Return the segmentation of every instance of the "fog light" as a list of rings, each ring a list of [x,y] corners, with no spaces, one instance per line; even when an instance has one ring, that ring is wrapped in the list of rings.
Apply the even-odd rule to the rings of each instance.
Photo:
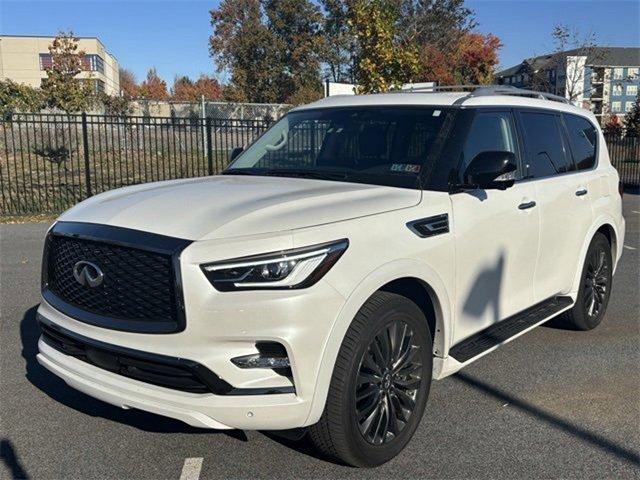
[[[288,357],[280,357],[264,356],[260,353],[233,358],[231,361],[240,368],[267,368],[271,369],[282,368],[286,368],[290,367],[290,363]]]

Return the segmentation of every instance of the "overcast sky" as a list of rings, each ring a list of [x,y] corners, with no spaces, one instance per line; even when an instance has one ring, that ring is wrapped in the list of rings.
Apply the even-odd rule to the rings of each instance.
[[[60,30],[73,30],[77,36],[97,36],[118,60],[120,65],[133,71],[139,80],[143,78],[147,69],[154,65],[162,77],[170,82],[177,73],[197,77],[200,73],[215,74],[214,64],[208,54],[208,38],[211,32],[208,12],[218,1],[190,0],[87,0],[65,1],[0,0],[0,34],[53,35]],[[614,0],[468,0],[467,4],[475,11],[480,31],[493,33],[501,39],[504,45],[500,53],[501,67],[508,67],[519,62],[525,57],[544,53],[552,49],[550,33],[555,24],[562,23],[577,27],[583,31],[594,31],[602,44],[612,46],[640,46],[640,3],[636,0],[620,1]]]

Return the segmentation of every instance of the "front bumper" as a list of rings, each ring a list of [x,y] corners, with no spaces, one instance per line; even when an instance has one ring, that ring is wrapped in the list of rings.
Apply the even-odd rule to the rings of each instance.
[[[234,394],[193,393],[160,386],[124,376],[63,353],[40,339],[38,361],[72,387],[94,397],[123,408],[135,408],[177,419],[193,426],[205,428],[286,429],[305,426],[313,422],[310,413],[322,359],[332,326],[345,300],[333,287],[322,281],[311,288],[299,291],[248,292],[224,294],[216,293],[215,309],[208,309],[209,301],[197,302],[198,308],[187,312],[187,328],[182,332],[166,335],[143,334],[110,330],[78,321],[60,312],[43,300],[37,312],[50,323],[76,335],[110,345],[148,353],[196,362],[209,370],[233,387]],[[231,358],[254,353],[256,341],[276,341],[284,346],[291,363],[292,379],[268,369],[242,369],[231,363]],[[204,292],[213,292],[209,284]]]
[[[194,427],[218,429],[273,429],[292,428],[305,422],[308,411],[306,403],[294,394],[255,396],[239,396],[227,397],[210,394],[205,395],[176,391],[133,380],[111,372],[101,369],[59,352],[41,340],[38,345],[40,351],[37,357],[39,363],[66,382],[70,386],[86,394],[116,406],[127,409],[134,408],[180,420]]]

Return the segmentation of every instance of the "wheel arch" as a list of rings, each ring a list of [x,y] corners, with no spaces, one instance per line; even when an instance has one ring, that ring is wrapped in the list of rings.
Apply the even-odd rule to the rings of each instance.
[[[603,215],[597,219],[589,230],[583,242],[579,257],[580,261],[575,273],[571,291],[571,295],[575,298],[580,286],[582,271],[589,246],[596,233],[601,233],[605,235],[609,241],[611,248],[612,257],[614,268],[614,273],[621,252],[620,237],[620,233],[616,223],[613,218],[608,215]]]
[[[433,342],[433,354],[436,356],[441,356],[444,348],[443,339],[443,326],[442,311],[439,300],[436,293],[430,285],[421,279],[414,277],[403,277],[391,281],[380,287],[377,291],[383,291],[398,294],[412,301],[418,306],[425,316]]]
[[[612,259],[616,260],[619,246],[618,245],[618,241],[616,233],[614,227],[609,223],[604,223],[595,231],[600,233],[604,234],[608,241],[611,248]]]
[[[438,274],[425,263],[411,259],[400,259],[382,266],[371,273],[355,287],[353,291],[349,294],[343,307],[336,318],[325,346],[316,381],[312,403],[305,425],[311,425],[318,421],[324,408],[334,367],[340,347],[347,331],[357,312],[374,293],[380,290],[398,293],[414,301],[427,317],[433,338],[433,351],[439,356],[445,356],[448,349],[451,331],[450,297],[443,281]],[[422,292],[426,294],[425,301],[416,302]],[[429,320],[428,314],[433,314],[433,320]],[[404,287],[410,290],[400,291]]]

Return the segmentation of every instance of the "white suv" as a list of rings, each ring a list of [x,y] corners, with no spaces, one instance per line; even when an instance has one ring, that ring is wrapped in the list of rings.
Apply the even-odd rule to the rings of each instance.
[[[423,414],[432,379],[441,379],[562,312],[571,327],[588,331],[603,320],[625,231],[618,175],[610,163],[604,139],[593,115],[548,95],[499,87],[466,92],[404,93],[332,97],[291,111],[243,152],[234,149],[232,165],[219,176],[138,185],[97,195],[64,213],[47,234],[43,266],[43,301],[38,310],[42,333],[37,360],[76,389],[122,408],[136,408],[178,419],[196,427],[306,431],[315,445],[327,455],[356,466],[376,466],[396,456],[410,440]]]

